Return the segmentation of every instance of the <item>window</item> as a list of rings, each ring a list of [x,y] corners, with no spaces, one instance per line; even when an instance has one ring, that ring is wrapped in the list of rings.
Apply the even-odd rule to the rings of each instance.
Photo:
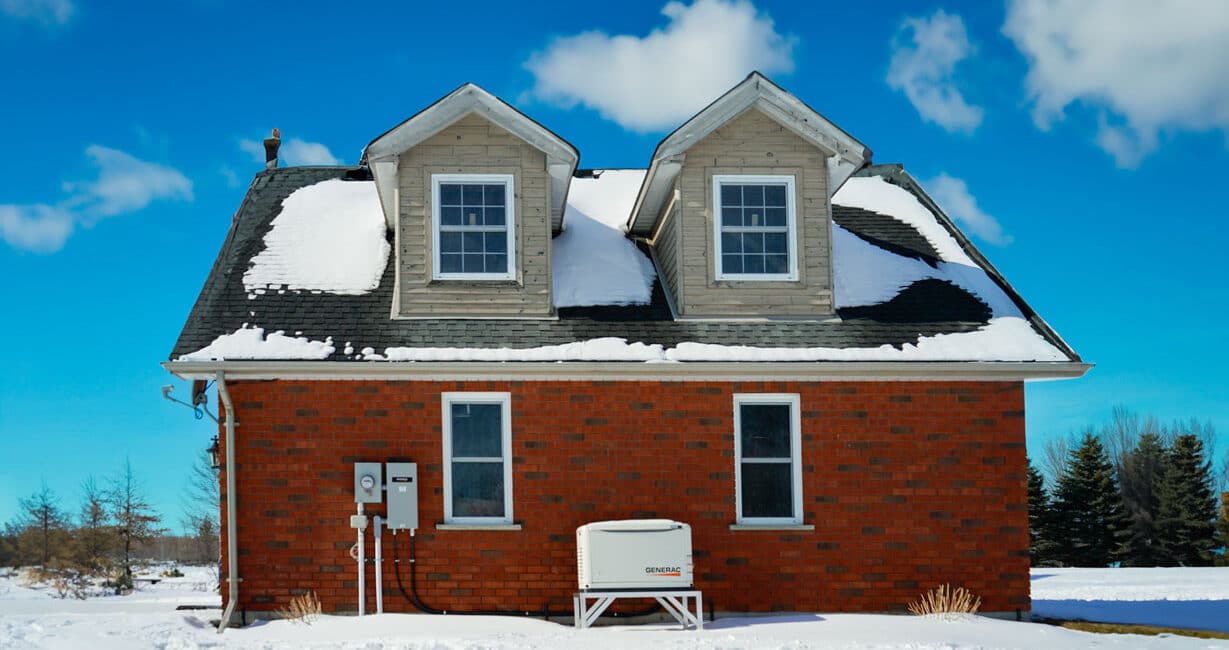
[[[715,213],[716,277],[720,280],[797,280],[795,197],[794,176],[740,176],[716,175],[713,184]]]
[[[463,279],[498,280],[515,278],[514,200],[512,175],[432,175],[433,258],[433,279]]]
[[[795,394],[736,394],[734,400],[737,524],[802,524],[799,396]]]
[[[510,393],[443,393],[443,436],[445,523],[493,524],[512,523],[511,469],[510,452],[511,434]]]

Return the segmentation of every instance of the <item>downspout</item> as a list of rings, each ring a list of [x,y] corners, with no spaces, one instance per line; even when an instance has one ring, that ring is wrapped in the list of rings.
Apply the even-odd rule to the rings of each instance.
[[[217,631],[219,635],[228,627],[239,599],[238,553],[236,520],[235,453],[235,415],[232,401],[228,390],[223,370],[215,373],[219,397],[225,409],[225,454],[227,519],[226,523],[228,564],[227,578],[228,588],[228,603],[221,617]]]

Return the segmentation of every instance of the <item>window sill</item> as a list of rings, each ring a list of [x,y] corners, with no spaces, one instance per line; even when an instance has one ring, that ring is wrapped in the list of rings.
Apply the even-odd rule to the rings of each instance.
[[[812,531],[816,528],[811,524],[730,524],[729,529],[733,531]]]
[[[522,530],[522,525],[517,523],[505,524],[454,524],[440,523],[435,525],[435,529],[443,531],[454,530],[503,531],[517,531]]]

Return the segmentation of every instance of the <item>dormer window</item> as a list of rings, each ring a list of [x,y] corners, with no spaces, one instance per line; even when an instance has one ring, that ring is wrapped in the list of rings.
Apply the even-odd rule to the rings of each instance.
[[[507,280],[516,278],[515,250],[514,185],[513,176],[508,174],[488,175],[448,175],[436,174],[432,176],[433,262],[433,279],[452,280]]]
[[[795,203],[795,182],[793,176],[715,175],[713,179],[714,230],[716,275],[717,280],[779,280],[792,281],[798,279]]]

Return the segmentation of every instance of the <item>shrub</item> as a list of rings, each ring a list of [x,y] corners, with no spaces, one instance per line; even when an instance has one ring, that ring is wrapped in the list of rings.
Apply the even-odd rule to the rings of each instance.
[[[280,617],[310,625],[321,614],[321,603],[315,592],[310,590],[304,593],[292,597],[288,607],[278,609],[277,612]]]
[[[182,577],[185,575],[176,567],[172,567],[172,568],[161,571],[160,575],[165,578],[173,578]]]
[[[949,585],[945,584],[920,595],[918,600],[908,604],[908,611],[919,616],[935,614],[958,614],[962,613],[973,614],[977,612],[981,603],[981,599],[962,587],[952,589]]]

